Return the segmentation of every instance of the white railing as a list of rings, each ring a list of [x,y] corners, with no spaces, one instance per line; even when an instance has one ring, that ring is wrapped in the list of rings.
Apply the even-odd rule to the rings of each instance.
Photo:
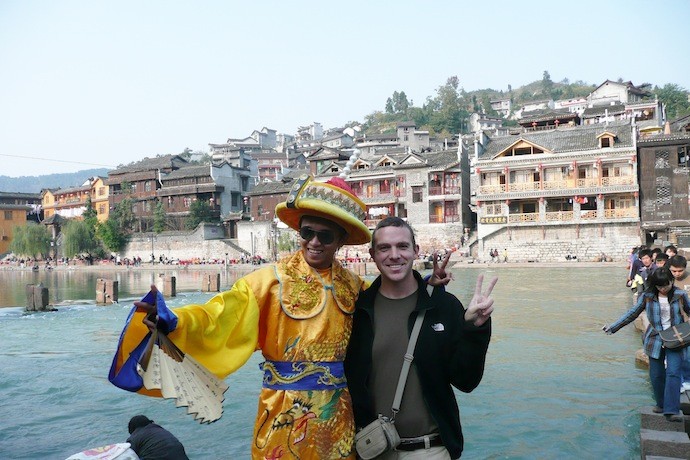
[[[560,221],[571,221],[574,219],[574,215],[573,211],[556,211],[552,212],[545,212],[545,219],[547,222]]]
[[[602,178],[602,186],[617,185],[632,185],[635,181],[633,176],[620,176],[618,177],[606,177]]]

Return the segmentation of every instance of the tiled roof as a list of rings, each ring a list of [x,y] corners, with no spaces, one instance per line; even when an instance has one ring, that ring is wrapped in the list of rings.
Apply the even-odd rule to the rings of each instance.
[[[690,123],[690,115],[685,115],[687,116],[681,117],[670,122],[672,132],[673,131],[679,131],[681,130]]]
[[[397,133],[391,133],[387,134],[372,134],[360,137],[357,138],[357,142],[377,141],[388,140],[393,140],[397,141]]]
[[[489,138],[489,141],[485,147],[485,151],[480,155],[480,160],[492,159],[511,145],[519,140],[523,140],[541,147],[553,153],[558,153],[599,149],[599,141],[597,136],[607,131],[616,135],[615,147],[633,147],[632,129],[628,121],[619,121],[606,124],[596,124],[573,127],[560,127],[556,129],[522,133],[518,135],[512,135]]]
[[[294,180],[291,178],[284,178],[284,180],[278,181],[265,182],[261,182],[255,186],[249,194],[251,196],[263,195],[272,194],[289,193],[292,187]]]
[[[148,158],[119,167],[114,170],[109,172],[109,176],[126,173],[161,169],[180,168],[188,162],[178,155],[165,155],[160,157]]]
[[[90,191],[92,185],[88,184],[87,185],[71,187],[67,188],[61,188],[54,191],[53,192],[54,195],[63,195],[69,193],[88,191]]]
[[[614,104],[612,105],[606,105],[591,107],[586,108],[583,112],[582,117],[586,118],[604,115],[608,110],[608,115],[613,115],[623,113],[625,112],[625,104]]]
[[[637,141],[638,145],[645,144],[651,144],[669,141],[684,141],[690,142],[690,132],[675,132],[677,133],[665,134],[656,134],[648,136],[641,138]]]
[[[541,109],[539,110],[530,111],[524,113],[522,118],[518,120],[518,124],[546,121],[560,119],[573,119],[578,117],[577,113],[572,113],[567,109]]]
[[[41,200],[41,194],[39,193],[12,192],[0,192],[0,199],[5,198],[9,198],[32,199],[36,199]]]
[[[210,165],[199,165],[187,166],[180,168],[162,176],[163,181],[182,178],[189,177],[210,176]]]
[[[321,160],[341,158],[349,157],[349,154],[344,153],[339,151],[335,149],[324,147],[319,151],[309,156],[309,161],[317,160]]]
[[[395,169],[410,169],[426,167],[429,168],[440,168],[452,166],[458,162],[456,150],[445,150],[445,151],[416,154],[424,159],[424,163],[404,164],[395,166]]]
[[[331,134],[321,139],[321,143],[326,142],[332,140],[339,139],[345,137],[350,137],[350,136],[346,134],[341,132],[336,132],[338,133]]]

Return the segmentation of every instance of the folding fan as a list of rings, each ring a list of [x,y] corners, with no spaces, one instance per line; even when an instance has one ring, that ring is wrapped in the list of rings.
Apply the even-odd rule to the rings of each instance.
[[[184,353],[164,334],[155,329],[136,369],[142,378],[144,386],[150,390],[156,389],[160,390],[164,398],[175,399],[177,407],[187,407],[187,413],[191,415],[201,423],[210,423],[219,419],[223,412],[222,405],[224,398],[224,394],[228,386],[190,356]]]

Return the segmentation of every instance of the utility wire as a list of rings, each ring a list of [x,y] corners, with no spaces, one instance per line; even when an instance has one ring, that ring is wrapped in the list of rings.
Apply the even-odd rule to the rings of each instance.
[[[116,166],[93,163],[75,161],[63,160],[51,158],[45,158],[28,156],[7,154],[0,153],[0,156],[17,158],[34,160],[47,161],[72,164],[93,166],[97,166],[111,168],[116,168]]]

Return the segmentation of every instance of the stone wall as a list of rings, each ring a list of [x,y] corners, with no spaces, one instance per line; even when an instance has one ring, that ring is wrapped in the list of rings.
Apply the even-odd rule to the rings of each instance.
[[[493,248],[497,248],[502,259],[503,249],[507,249],[509,262],[525,262],[529,261],[550,262],[562,262],[567,260],[566,256],[577,256],[577,260],[590,262],[597,260],[603,253],[614,262],[626,261],[632,247],[638,246],[642,243],[638,223],[630,224],[620,224],[615,227],[593,225],[587,226],[581,225],[579,230],[574,226],[543,227],[525,227],[506,229],[492,234],[475,244],[472,249],[472,255],[481,260],[488,260],[488,253]]]
[[[575,226],[506,228],[473,243],[470,249],[473,256],[481,261],[487,261],[489,249],[497,248],[502,258],[504,247],[508,252],[509,262],[565,262],[567,256],[577,256],[577,260],[589,262],[596,260],[603,254],[615,262],[626,261],[632,247],[641,245],[641,238],[638,224],[630,223],[613,226],[581,225],[579,231]],[[240,231],[239,239],[207,239],[218,237],[214,233],[199,227],[196,231],[154,234],[153,251],[157,259],[162,254],[169,258],[187,260],[195,258],[224,260],[226,252],[230,259],[240,259],[242,249],[251,254],[251,239],[247,235],[253,235],[255,254],[271,259],[270,240],[270,223],[256,223],[252,222]],[[459,223],[446,224],[412,224],[422,254],[436,250],[459,246],[464,226]],[[131,258],[138,255],[145,262],[149,261],[152,250],[151,234],[135,235],[121,256]],[[338,257],[368,257],[369,244],[356,246],[346,246],[340,249]]]
[[[187,232],[163,232],[159,234],[151,233],[133,235],[124,251],[119,255],[123,258],[141,257],[143,262],[149,262],[151,254],[155,255],[156,261],[162,254],[169,259],[192,260],[190,259],[224,260],[227,253],[229,259],[240,259],[241,252],[234,239],[218,239],[220,235],[214,230],[204,225],[200,225],[196,230]]]

